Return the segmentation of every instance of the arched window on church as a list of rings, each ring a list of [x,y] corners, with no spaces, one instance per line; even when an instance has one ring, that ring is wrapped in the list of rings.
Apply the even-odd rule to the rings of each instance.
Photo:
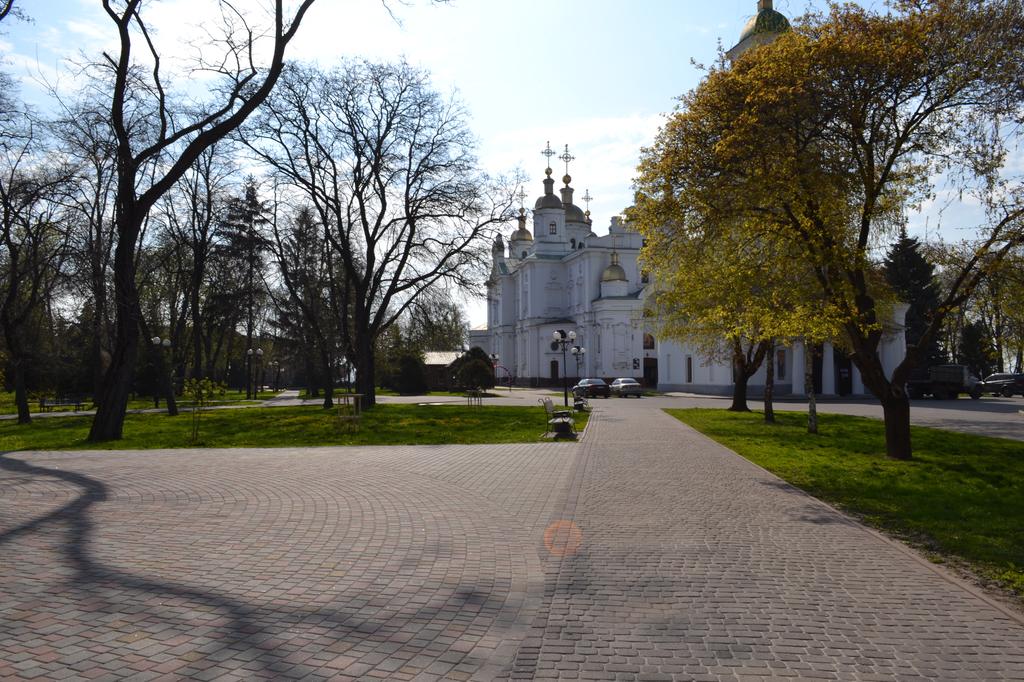
[[[557,232],[557,223],[553,221],[549,223],[549,234],[553,235],[558,233]]]
[[[575,238],[571,238],[570,243],[571,241],[570,248],[573,250],[577,249],[576,248],[576,242]]]
[[[646,332],[643,337],[643,348],[646,350],[653,350],[655,347],[655,341],[654,336]]]
[[[527,251],[525,250],[524,249],[521,253],[521,259],[526,259],[527,255]]]

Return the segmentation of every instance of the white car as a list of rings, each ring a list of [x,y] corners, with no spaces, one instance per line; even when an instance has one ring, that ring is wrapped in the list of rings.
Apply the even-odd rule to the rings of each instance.
[[[638,397],[642,397],[642,387],[634,378],[616,378],[611,385],[611,393],[620,397],[627,397],[631,395]]]

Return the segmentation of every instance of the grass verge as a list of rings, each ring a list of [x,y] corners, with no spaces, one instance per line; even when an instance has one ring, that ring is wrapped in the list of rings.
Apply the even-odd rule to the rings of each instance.
[[[173,418],[162,414],[130,414],[126,416],[123,440],[97,444],[85,442],[91,420],[83,417],[36,418],[31,425],[20,426],[12,421],[0,421],[0,451],[38,450],[139,449],[199,447],[276,447],[350,445],[451,444],[538,442],[547,426],[544,411],[538,407],[497,406],[471,407],[456,405],[381,404],[365,412],[357,429],[341,423],[334,411],[326,411],[314,406],[211,410],[202,413],[198,441],[191,442],[191,412],[185,411]],[[577,416],[577,428],[582,430],[587,420],[587,414]]]
[[[765,425],[762,413],[740,413],[703,409],[671,409],[666,412],[805,491],[856,516],[868,524],[923,549],[933,562],[950,562],[1014,596],[1019,605],[1024,601],[1024,442],[950,432],[922,427],[912,427],[914,459],[906,463],[885,458],[883,423],[877,420],[843,415],[819,414],[820,434],[806,434],[806,414],[776,412],[776,425]]]
[[[208,401],[208,405],[220,405],[252,403],[254,404],[273,397],[278,393],[273,391],[263,391],[258,394],[258,398],[253,400],[245,400],[245,391],[231,390]],[[0,391],[0,414],[16,414],[17,410],[13,391]],[[127,409],[149,409],[155,407],[152,397],[131,397],[128,402]],[[31,398],[29,402],[30,411],[33,415],[39,413],[39,398]],[[179,395],[177,399],[178,408],[185,408],[191,406],[191,401]],[[92,399],[87,397],[83,401],[83,410],[89,410],[95,409]],[[161,396],[159,407],[166,408],[165,400]]]

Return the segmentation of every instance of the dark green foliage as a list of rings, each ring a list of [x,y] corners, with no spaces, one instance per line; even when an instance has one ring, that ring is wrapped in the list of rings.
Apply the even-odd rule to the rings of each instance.
[[[963,327],[961,333],[959,363],[967,365],[975,376],[982,378],[994,372],[997,365],[998,357],[991,339],[988,335],[983,324],[979,322],[967,322]]]
[[[481,388],[491,388],[495,385],[494,370],[488,354],[479,347],[474,346],[451,364],[450,371],[460,389]],[[476,365],[470,370],[470,365]]]
[[[465,389],[480,388],[491,388],[495,385],[493,367],[489,362],[485,362],[478,359],[473,359],[462,366],[457,376],[460,386]]]
[[[904,228],[898,241],[893,244],[884,262],[884,272],[887,281],[901,300],[910,305],[906,315],[906,338],[908,347],[918,345],[921,338],[939,304],[940,291],[934,277],[934,266],[926,260],[919,250],[920,245],[917,239],[908,237]],[[946,354],[936,334],[927,342],[918,362],[919,366],[927,367],[947,362]]]
[[[420,395],[428,392],[428,387],[424,362],[418,354],[405,354],[398,359],[398,370],[393,380],[395,390],[400,394],[411,395]]]

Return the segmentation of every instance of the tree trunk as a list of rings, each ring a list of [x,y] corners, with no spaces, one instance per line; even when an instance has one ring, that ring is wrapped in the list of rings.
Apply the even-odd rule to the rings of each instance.
[[[771,344],[767,353],[766,376],[764,390],[764,419],[765,423],[775,423],[775,419],[773,403],[774,383],[775,372],[774,371],[774,344]]]
[[[818,419],[816,407],[816,398],[814,389],[813,372],[813,347],[805,341],[804,364],[804,377],[805,391],[808,397],[808,416],[807,431],[811,434],[818,434]]]
[[[203,360],[203,339],[200,331],[203,327],[200,297],[200,290],[202,279],[202,272],[197,272],[193,275],[191,303],[192,315],[193,367],[193,378],[199,380],[206,376]],[[197,271],[201,268],[198,263],[195,267]]]
[[[165,398],[167,406],[167,412],[168,416],[178,416],[178,412],[174,390],[174,386],[172,374],[173,370],[173,360],[168,367],[162,348],[155,348],[155,351],[158,356],[157,361],[157,365],[162,376],[162,382],[165,386]],[[170,350],[167,355],[170,355]]]
[[[910,404],[907,396],[890,396],[882,401],[884,419],[887,457],[898,460],[912,460],[912,451],[910,425]]]
[[[23,358],[13,357],[12,359],[15,396],[15,401],[17,408],[17,424],[30,424],[32,420],[28,402],[25,377],[25,363]]]
[[[98,407],[92,423],[88,440],[94,442],[122,438],[123,426],[138,350],[141,313],[135,279],[134,254],[141,219],[138,224],[118,229],[122,236],[115,250],[114,301],[116,313],[115,347],[112,354],[111,364],[103,379]],[[125,222],[131,219],[125,213],[132,210],[126,207],[119,207]]]
[[[732,405],[728,409],[728,411],[743,412],[751,411],[747,405],[747,395],[748,375],[741,369],[737,367],[734,385]]]
[[[362,409],[372,408],[375,404],[375,369],[373,341],[369,335],[361,335],[356,341],[356,378],[357,392],[362,394]]]
[[[4,338],[10,358],[13,374],[13,383],[15,390],[15,401],[17,408],[18,424],[31,424],[31,417],[28,403],[25,376],[25,370],[26,358],[19,338],[16,331],[15,322],[8,317],[9,310],[3,309],[0,313],[0,323],[3,329]],[[16,286],[16,282],[11,284],[12,288]],[[15,297],[9,296],[8,301]]]
[[[320,353],[323,378],[324,395],[323,402],[323,408],[326,409],[333,407],[333,374],[331,364],[331,358],[325,347],[321,345]]]

